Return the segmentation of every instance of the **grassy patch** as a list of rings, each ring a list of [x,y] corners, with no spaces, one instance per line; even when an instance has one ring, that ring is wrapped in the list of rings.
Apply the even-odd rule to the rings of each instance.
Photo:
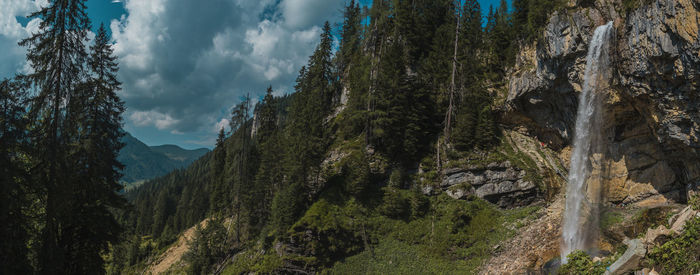
[[[601,214],[600,221],[600,225],[601,229],[606,230],[608,230],[614,226],[624,221],[624,215],[621,213],[614,211],[605,211]]]
[[[474,273],[474,269],[468,265],[466,261],[451,261],[431,254],[426,252],[426,248],[421,244],[411,244],[393,239],[389,238],[383,240],[374,248],[373,252],[367,251],[348,258],[335,264],[331,269],[327,270],[322,273],[329,274],[467,274]]]

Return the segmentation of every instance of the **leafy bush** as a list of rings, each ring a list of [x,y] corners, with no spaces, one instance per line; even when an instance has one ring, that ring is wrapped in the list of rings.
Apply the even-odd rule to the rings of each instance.
[[[648,264],[652,266],[662,274],[695,274],[700,272],[700,218],[694,218],[686,223],[685,228],[683,233],[662,245],[652,248],[648,254]]]
[[[409,202],[403,194],[403,190],[394,187],[388,186],[383,188],[384,195],[382,200],[383,202],[379,209],[382,214],[388,217],[395,218],[406,218],[410,210],[409,206]]]
[[[700,211],[700,195],[696,194],[693,195],[692,194],[688,200],[688,203],[691,207],[693,210]]]
[[[601,261],[594,262],[590,256],[583,251],[577,250],[567,256],[568,261],[566,264],[562,265],[558,273],[564,275],[570,274],[574,275],[579,274],[604,274],[607,266],[611,265],[615,260],[611,257]]]

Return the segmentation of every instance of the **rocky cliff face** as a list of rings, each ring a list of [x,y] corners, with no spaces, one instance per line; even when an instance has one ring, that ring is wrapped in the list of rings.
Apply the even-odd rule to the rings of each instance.
[[[687,192],[700,184],[700,96],[698,92],[700,77],[700,43],[698,25],[700,18],[700,0],[639,0],[639,7],[632,10],[623,10],[621,0],[584,1],[589,5],[580,8],[573,0],[566,12],[555,13],[550,20],[539,43],[524,50],[520,55],[510,79],[509,92],[503,111],[503,121],[512,125],[524,125],[528,132],[561,153],[562,160],[566,162],[572,138],[577,107],[577,97],[582,87],[588,44],[595,27],[613,20],[616,34],[610,49],[613,67],[611,84],[598,91],[604,94],[604,117],[602,148],[593,163],[595,170],[601,174],[603,202],[616,204],[653,205],[674,201],[685,201]]]
[[[475,195],[486,200],[505,208],[531,204],[537,197],[537,189],[534,183],[525,179],[526,171],[513,166],[508,160],[502,163],[491,163],[486,166],[472,166],[464,168],[452,168],[444,171],[445,176],[440,186],[451,197],[455,199],[462,199],[469,195]]]

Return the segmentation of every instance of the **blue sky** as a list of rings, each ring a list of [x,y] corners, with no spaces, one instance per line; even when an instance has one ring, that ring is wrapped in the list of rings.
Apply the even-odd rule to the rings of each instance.
[[[119,94],[126,103],[127,110],[124,116],[125,129],[148,145],[175,144],[185,148],[213,147],[219,126],[227,125],[231,107],[240,101],[241,96],[249,92],[253,98],[259,98],[270,84],[278,95],[291,92],[299,68],[306,63],[318,40],[323,21],[340,22],[341,9],[346,0],[207,0],[203,2],[190,0],[87,0],[87,9],[95,31],[102,22],[112,34],[115,52],[119,56],[120,67],[119,78],[124,84]],[[0,50],[0,79],[28,70],[24,55],[26,50],[17,46],[17,42],[37,29],[38,20],[30,21],[23,17],[45,4],[47,0],[0,0],[9,1],[0,12]],[[489,5],[499,6],[500,0],[480,0],[485,16]]]

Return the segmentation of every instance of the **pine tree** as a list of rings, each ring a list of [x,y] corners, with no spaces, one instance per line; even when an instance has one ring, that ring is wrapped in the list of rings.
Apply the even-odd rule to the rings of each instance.
[[[496,133],[495,126],[492,113],[489,105],[485,105],[479,112],[478,117],[477,132],[475,136],[475,140],[477,144],[480,148],[487,148],[495,143],[496,139]]]
[[[529,29],[528,22],[529,8],[531,0],[513,0],[512,4],[513,8],[512,21],[513,19],[513,27],[514,31],[519,38],[527,38]]]
[[[533,39],[538,37],[539,33],[546,24],[548,19],[551,14],[559,4],[560,0],[541,0],[539,1],[529,1],[527,16],[527,23],[529,39]]]
[[[232,112],[231,128],[233,132],[235,129],[235,139],[238,146],[235,156],[235,163],[232,167],[236,172],[232,174],[237,176],[233,180],[233,192],[232,196],[233,200],[233,215],[236,226],[235,231],[235,239],[239,244],[241,240],[241,226],[244,221],[243,217],[244,215],[243,211],[246,203],[246,196],[252,182],[248,170],[249,158],[251,155],[251,140],[249,127],[250,121],[250,97],[246,95],[241,103],[236,106]]]
[[[277,101],[272,94],[272,88],[269,87],[261,105],[259,114],[258,115],[260,123],[258,132],[260,162],[258,169],[255,174],[255,183],[251,191],[253,204],[251,210],[251,225],[254,231],[259,231],[264,224],[269,220],[270,212],[271,202],[275,193],[279,191],[280,185],[282,178],[281,171],[282,167],[278,158],[281,152],[278,139],[279,133],[277,126]]]
[[[404,164],[414,161],[425,148],[428,138],[435,133],[433,119],[436,112],[434,109],[435,101],[425,84],[416,75],[409,75],[407,71],[405,54],[402,41],[397,37],[393,37],[392,43],[382,57],[383,61],[380,65],[375,104],[375,108],[371,115],[373,119],[371,144],[376,145],[378,149],[387,154],[391,160]]]
[[[90,24],[86,11],[85,0],[53,0],[37,12],[33,13],[29,17],[42,19],[38,31],[28,38],[21,41],[19,45],[28,47],[27,58],[34,71],[29,77],[38,90],[29,107],[29,117],[32,122],[32,145],[36,149],[32,152],[34,177],[33,181],[42,191],[45,213],[43,217],[43,227],[38,262],[39,272],[48,274],[63,273],[103,273],[103,269],[96,257],[73,253],[77,245],[89,243],[90,236],[81,232],[84,228],[77,225],[86,221],[81,218],[91,218],[93,211],[75,213],[82,201],[74,196],[81,192],[76,185],[85,183],[77,179],[81,178],[74,164],[79,161],[68,155],[72,149],[70,145],[78,142],[79,123],[75,121],[75,108],[80,105],[70,100],[79,97],[84,90],[77,87],[86,79],[85,65],[88,56],[85,45]],[[110,224],[96,225],[94,234],[111,234]],[[110,200],[111,194],[94,193],[94,203]],[[105,244],[99,239],[86,253],[93,253],[95,249]],[[108,170],[104,176],[110,177]]]
[[[77,161],[76,169],[78,173],[73,179],[72,209],[70,213],[77,222],[72,227],[80,236],[66,243],[71,247],[69,256],[73,270],[86,273],[103,272],[104,261],[100,253],[108,249],[108,244],[117,241],[121,228],[110,211],[126,207],[126,202],[118,193],[122,188],[119,182],[123,165],[116,160],[122,146],[121,114],[124,110],[123,103],[116,94],[121,84],[116,78],[118,66],[105,29],[102,25],[97,32],[94,45],[90,46],[90,55],[88,59],[89,78],[76,88],[77,93],[69,106],[67,125],[77,124],[77,135],[78,145],[72,145],[73,161]]]
[[[215,213],[222,211],[228,204],[228,197],[229,189],[225,177],[225,169],[227,156],[226,139],[226,134],[223,126],[219,132],[213,154],[213,189],[211,195],[210,206],[210,210]]]
[[[277,127],[277,105],[275,99],[273,95],[273,91],[271,86],[269,86],[263,99],[258,116],[258,121],[259,126],[256,132],[256,135],[259,143],[264,143],[273,133]]]
[[[359,52],[361,39],[360,35],[361,33],[361,13],[359,3],[356,3],[355,0],[351,0],[345,8],[343,15],[343,20],[338,57],[339,57],[339,62],[338,69],[343,76],[347,67],[353,61],[353,57]]]
[[[484,42],[483,41],[483,34],[481,8],[477,0],[466,0],[463,7],[462,26],[460,36],[460,45],[459,62],[460,80],[458,85],[462,87],[460,95],[464,98],[464,93],[466,89],[470,89],[480,83],[483,77],[482,73],[482,61],[479,57],[479,53],[483,51]]]

